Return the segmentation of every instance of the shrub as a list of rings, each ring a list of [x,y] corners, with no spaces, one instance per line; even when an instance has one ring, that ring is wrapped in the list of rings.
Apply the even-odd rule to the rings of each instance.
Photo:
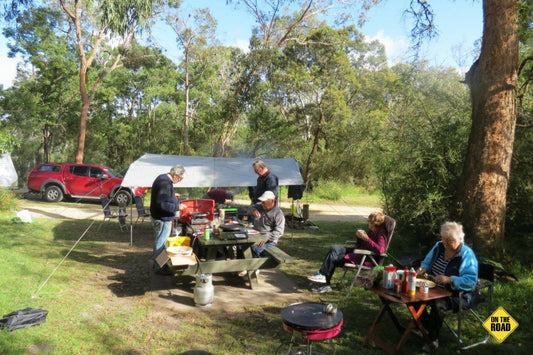
[[[456,74],[443,71],[429,70],[415,73],[403,72],[397,67],[400,76],[409,77],[402,80],[407,86],[401,88],[397,95],[398,104],[394,108],[376,146],[376,171],[384,197],[384,210],[398,221],[398,231],[417,239],[426,246],[434,241],[438,233],[440,224],[447,220],[454,220],[458,214],[455,202],[457,186],[461,175],[470,124],[468,95]]]
[[[317,197],[321,199],[334,201],[338,201],[342,197],[344,189],[342,184],[337,181],[329,180],[319,179],[313,188],[313,194]]]
[[[10,190],[4,188],[0,188],[0,210],[12,210],[16,209],[17,203],[16,195]]]

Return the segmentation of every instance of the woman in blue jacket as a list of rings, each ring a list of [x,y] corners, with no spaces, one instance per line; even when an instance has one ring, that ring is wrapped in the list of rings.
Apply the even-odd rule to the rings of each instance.
[[[451,309],[458,310],[458,295],[460,291],[465,291],[464,295],[463,308],[468,308],[472,306],[473,296],[471,292],[477,284],[478,272],[478,262],[474,252],[471,248],[464,243],[464,234],[462,225],[455,222],[446,222],[441,227],[440,233],[443,241],[437,242],[423,260],[417,274],[431,279],[438,285],[446,288],[452,291],[452,296],[442,299],[436,300],[430,303],[431,311],[429,313],[425,310],[421,317],[424,326],[427,330],[435,348],[438,348],[438,336],[444,320],[444,312]],[[426,345],[424,350],[429,350],[429,346]]]

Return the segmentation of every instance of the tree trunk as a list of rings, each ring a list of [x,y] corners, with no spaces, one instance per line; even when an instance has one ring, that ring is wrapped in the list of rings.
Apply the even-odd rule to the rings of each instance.
[[[312,149],[309,155],[306,163],[304,185],[305,183],[306,188],[312,185],[310,183],[311,177],[311,166],[315,155],[318,149],[319,142],[321,137],[322,129],[322,125],[324,120],[324,116],[322,111],[323,110],[319,109],[319,115],[320,115],[314,137]]]
[[[484,24],[481,55],[465,77],[470,87],[472,104],[472,125],[459,194],[459,207],[465,229],[467,242],[472,244],[478,254],[494,257],[503,254],[504,227],[506,208],[506,198],[514,140],[516,116],[517,73],[518,67],[518,0],[483,0]]]
[[[87,124],[88,113],[90,105],[90,100],[87,92],[86,81],[87,66],[86,61],[82,60],[81,62],[80,75],[80,92],[82,103],[80,117],[80,127],[78,141],[77,151],[75,161],[75,163],[79,164],[83,164],[85,143]]]
[[[189,84],[189,58],[188,47],[185,47],[185,104],[184,121],[183,126],[184,154],[189,156],[189,95],[190,91]]]

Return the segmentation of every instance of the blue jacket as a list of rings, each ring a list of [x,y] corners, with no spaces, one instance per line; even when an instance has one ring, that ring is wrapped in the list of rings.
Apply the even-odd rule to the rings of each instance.
[[[262,176],[258,176],[257,180],[257,184],[254,190],[253,204],[259,203],[259,197],[266,191],[272,191],[276,197],[276,201],[278,197],[278,177],[269,170],[268,169],[268,173]]]
[[[451,277],[452,281],[452,285],[447,285],[445,286],[453,291],[471,291],[476,286],[478,277],[478,262],[474,252],[470,247],[463,243],[449,262],[445,271],[445,275]],[[431,268],[439,253],[444,253],[444,247],[442,241],[438,241],[433,247],[422,262],[421,266],[427,270],[429,275],[431,273]]]
[[[165,221],[170,221],[174,219],[179,206],[178,200],[175,196],[174,188],[172,180],[169,178],[168,174],[161,174],[154,180],[151,191],[150,213],[152,218]]]

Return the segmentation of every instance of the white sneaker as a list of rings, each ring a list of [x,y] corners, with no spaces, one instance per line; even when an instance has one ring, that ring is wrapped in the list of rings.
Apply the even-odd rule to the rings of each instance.
[[[326,279],[325,275],[323,275],[318,272],[315,275],[309,276],[308,277],[309,280],[316,283],[321,283],[325,284],[326,283]]]
[[[246,270],[242,270],[244,271],[239,272],[238,276],[242,277],[246,276],[248,271]]]
[[[424,344],[423,348],[422,346],[422,351],[429,353],[431,352],[431,349],[429,345],[428,344]],[[439,343],[438,339],[432,342],[433,347],[434,345],[434,350],[437,350],[439,345]]]

